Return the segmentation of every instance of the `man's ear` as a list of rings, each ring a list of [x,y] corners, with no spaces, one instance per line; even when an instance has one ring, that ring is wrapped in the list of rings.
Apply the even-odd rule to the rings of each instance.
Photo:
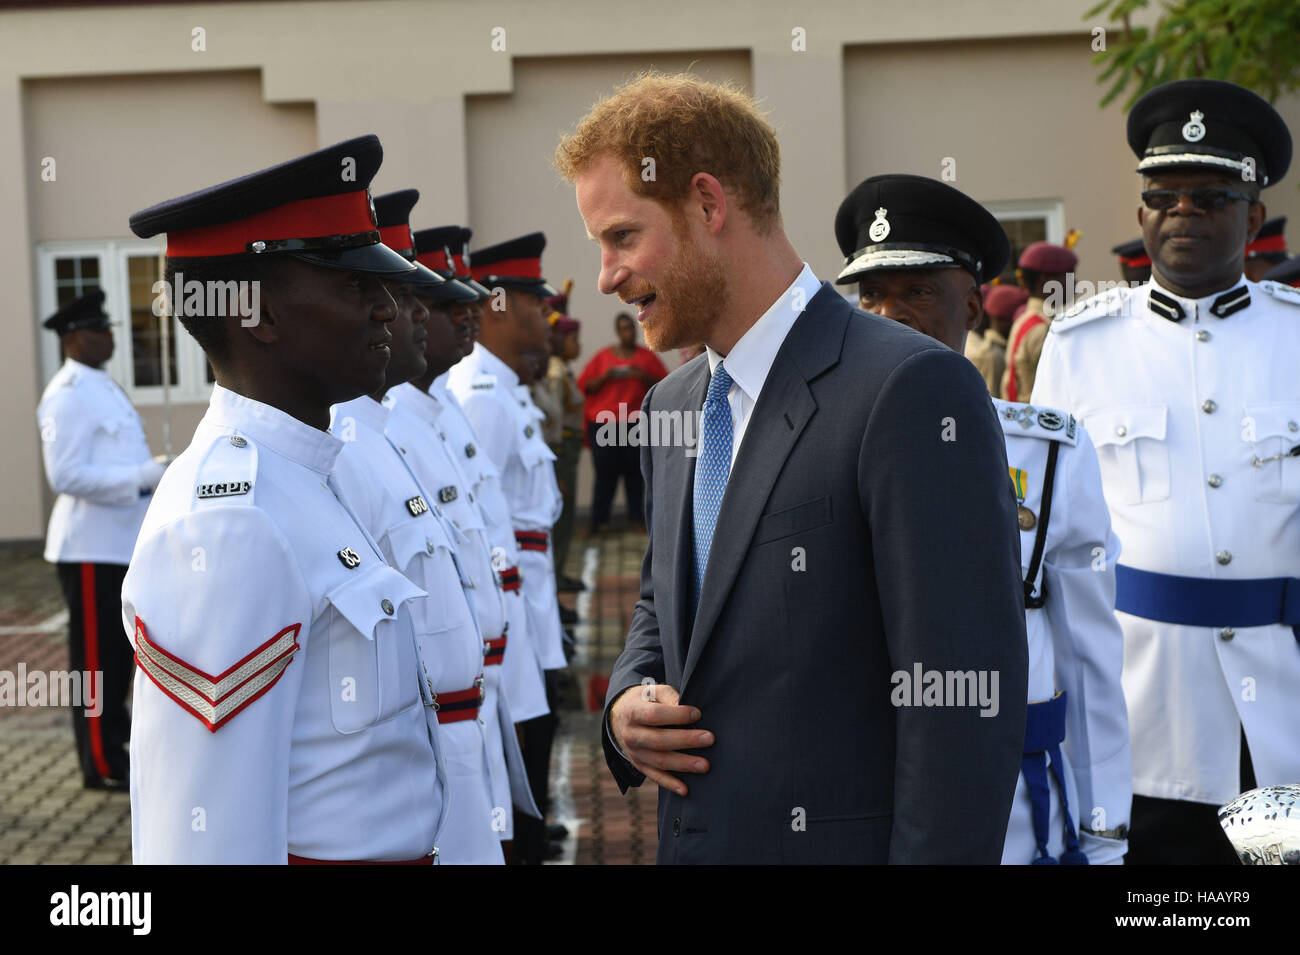
[[[695,215],[711,235],[718,235],[727,217],[727,199],[721,183],[711,174],[701,172],[694,175],[691,180],[685,205],[688,213],[688,218]]]
[[[967,290],[964,300],[964,306],[967,312],[966,330],[971,331],[978,325],[983,313],[983,301],[982,294],[978,285],[974,285]]]
[[[1267,217],[1267,209],[1263,202],[1258,200],[1251,203],[1248,209],[1247,232],[1246,239],[1247,243],[1254,241]]]
[[[277,318],[278,308],[273,299],[263,299],[260,303],[258,320],[255,324],[245,325],[247,318],[239,320],[239,331],[245,331],[256,341],[262,344],[276,344],[279,340]]]

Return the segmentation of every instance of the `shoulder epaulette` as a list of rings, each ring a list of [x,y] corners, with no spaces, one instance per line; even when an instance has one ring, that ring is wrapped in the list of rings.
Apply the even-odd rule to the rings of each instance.
[[[1133,290],[1126,285],[1120,284],[1097,294],[1076,304],[1068,310],[1053,317],[1049,323],[1051,333],[1064,333],[1100,318],[1113,317],[1124,313]]]
[[[1258,283],[1260,289],[1275,299],[1293,305],[1300,305],[1300,288],[1296,288],[1284,283],[1271,280],[1264,280]]]
[[[1076,417],[1058,409],[992,399],[1005,435],[1033,437],[1060,442],[1072,446],[1077,445],[1078,427]]]
[[[245,436],[236,433],[222,436],[213,442],[196,472],[194,493],[196,507],[208,503],[227,503],[253,504],[258,455],[256,445]]]

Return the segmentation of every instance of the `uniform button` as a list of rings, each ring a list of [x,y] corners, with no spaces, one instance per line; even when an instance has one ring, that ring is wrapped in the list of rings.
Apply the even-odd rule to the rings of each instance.
[[[1211,488],[1218,488],[1222,483],[1222,479],[1220,475],[1216,474],[1211,474],[1208,478],[1207,482]]]
[[[1217,403],[1210,399],[1206,399],[1201,406],[1203,411],[1208,414],[1214,412],[1217,408]]]
[[[1201,330],[1196,333],[1196,337],[1198,341],[1205,342],[1211,340],[1211,333],[1205,330]]]
[[[246,439],[238,435],[233,435],[228,439],[231,445],[237,448],[242,448],[246,447],[248,443]]]
[[[381,608],[385,614],[390,616],[394,614],[394,607],[391,601],[385,598],[381,602]]]
[[[1220,630],[1219,635],[1220,639],[1227,641],[1231,640],[1235,635],[1235,630],[1231,627],[1225,627]]]
[[[1289,431],[1294,432],[1300,430],[1300,424],[1293,420],[1289,421],[1287,426]]]
[[[426,545],[427,553],[431,555],[435,553],[435,546],[431,540],[426,540]]]
[[[1127,429],[1125,426],[1121,425],[1116,427],[1115,431],[1116,435],[1120,437],[1124,437],[1127,433]]]
[[[1216,558],[1217,562],[1222,565],[1226,565],[1230,563],[1232,559],[1232,556],[1230,552],[1226,550],[1222,550],[1217,553]]]

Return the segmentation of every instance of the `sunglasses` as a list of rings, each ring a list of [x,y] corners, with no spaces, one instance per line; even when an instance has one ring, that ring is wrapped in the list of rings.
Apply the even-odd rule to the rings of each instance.
[[[1147,208],[1157,211],[1166,211],[1178,205],[1182,196],[1186,195],[1190,197],[1194,206],[1201,211],[1212,212],[1223,210],[1230,201],[1238,200],[1250,202],[1251,198],[1244,194],[1220,187],[1202,187],[1190,189],[1152,189],[1143,191],[1140,196]]]

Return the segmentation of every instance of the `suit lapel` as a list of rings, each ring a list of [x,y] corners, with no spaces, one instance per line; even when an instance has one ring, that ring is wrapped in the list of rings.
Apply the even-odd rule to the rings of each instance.
[[[681,688],[683,694],[729,595],[770,492],[789,455],[817,407],[807,382],[838,360],[847,317],[852,311],[834,290],[825,284],[796,322],[776,356],[755,407],[751,410],[741,447],[729,479],[714,532],[699,605],[689,641]],[[688,534],[692,523],[691,489],[688,484],[684,525]],[[684,564],[694,561],[689,539],[687,548],[679,553]],[[702,407],[706,382],[697,407]]]

